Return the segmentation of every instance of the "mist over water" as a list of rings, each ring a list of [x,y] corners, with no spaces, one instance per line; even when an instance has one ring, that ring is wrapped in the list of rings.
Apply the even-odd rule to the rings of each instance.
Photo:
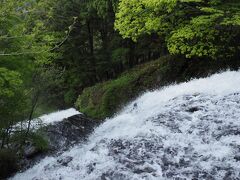
[[[122,180],[135,180],[144,179],[148,180],[175,179],[240,179],[240,77],[240,72],[232,72],[228,71],[206,78],[193,80],[182,84],[169,86],[152,92],[147,92],[124,108],[119,114],[112,118],[107,120],[94,131],[86,144],[81,144],[77,145],[68,151],[57,157],[47,157],[30,169],[13,177],[12,180],[60,180],[103,180],[107,179]]]

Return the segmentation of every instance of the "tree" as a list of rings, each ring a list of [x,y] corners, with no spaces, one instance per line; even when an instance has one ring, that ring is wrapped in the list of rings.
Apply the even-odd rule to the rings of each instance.
[[[0,132],[1,130],[0,140],[2,149],[8,142],[11,133],[11,129],[16,123],[25,119],[29,119],[29,126],[27,132],[29,131],[31,121],[34,117],[34,112],[39,101],[41,99],[47,94],[49,84],[54,83],[50,77],[46,81],[46,76],[50,71],[48,66],[54,58],[56,58],[59,54],[56,50],[66,41],[75,21],[72,20],[73,24],[69,26],[69,28],[66,33],[55,33],[47,28],[51,22],[51,5],[52,1],[48,2],[23,0],[23,1],[6,0],[1,2],[0,11],[0,93]],[[58,77],[58,75],[52,74],[51,78]],[[44,96],[42,92],[45,92]]]
[[[182,54],[188,57],[196,56],[200,57],[223,58],[236,56],[240,45],[236,40],[240,34],[240,5],[239,1],[231,0],[226,1],[222,0],[212,0],[208,1],[202,0],[141,0],[131,0],[133,1],[122,0],[119,4],[119,9],[116,18],[115,27],[124,38],[131,38],[135,41],[146,34],[156,33],[166,41],[163,41],[171,54]]]
[[[3,148],[5,144],[8,144],[9,136],[11,132],[11,127],[21,119],[24,117],[23,111],[26,106],[25,95],[23,89],[23,83],[21,79],[20,74],[14,71],[11,71],[5,68],[0,68],[0,115],[1,113],[0,120],[0,132],[1,148]]]

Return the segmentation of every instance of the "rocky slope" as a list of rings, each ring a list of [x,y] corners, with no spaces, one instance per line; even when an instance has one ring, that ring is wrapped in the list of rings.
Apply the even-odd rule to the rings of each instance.
[[[79,144],[77,143],[82,143],[86,140],[88,136],[94,129],[99,123],[96,121],[92,119],[87,118],[85,115],[81,114],[76,114],[76,115],[66,118],[61,121],[56,121],[45,126],[40,129],[41,133],[44,134],[49,146],[47,151],[46,152],[42,152],[37,149],[34,145],[30,143],[25,146],[24,151],[25,157],[22,161],[21,164],[22,170],[26,170],[26,169],[31,167],[39,161],[45,157],[50,155],[57,156],[65,151],[74,145]]]

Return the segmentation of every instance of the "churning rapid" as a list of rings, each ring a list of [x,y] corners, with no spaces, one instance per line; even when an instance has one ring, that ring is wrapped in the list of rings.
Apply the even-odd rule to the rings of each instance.
[[[146,93],[130,104],[121,112],[113,118],[107,120],[94,131],[86,144],[77,145],[68,151],[57,157],[47,157],[30,169],[13,177],[14,180],[60,180],[125,180],[156,179],[156,180],[167,179],[240,179],[240,72],[230,72],[226,72],[214,75],[208,78],[195,80],[177,85],[173,85],[153,92]]]

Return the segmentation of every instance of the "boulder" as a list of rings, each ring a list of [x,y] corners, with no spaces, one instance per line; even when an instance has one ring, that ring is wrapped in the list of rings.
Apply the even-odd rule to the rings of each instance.
[[[71,146],[75,144],[80,142],[85,141],[88,136],[99,123],[100,122],[91,119],[82,114],[78,114],[71,117],[67,118],[60,122],[56,123],[52,125],[46,126],[43,130],[47,137],[49,142],[50,149],[53,151],[65,150],[67,149]]]
[[[37,153],[38,155],[39,150],[34,146],[32,142],[27,142],[25,146],[23,148],[23,154],[26,158],[30,158],[36,155]]]
[[[69,156],[65,156],[67,157],[64,157],[60,159],[57,160],[57,162],[63,166],[68,166],[68,164],[72,161],[73,157]]]
[[[49,144],[49,150],[46,152],[41,152],[37,151],[37,149],[33,144],[29,143],[24,147],[24,154],[25,158],[19,163],[21,170],[25,170],[31,167],[42,159],[47,156],[56,156],[67,150],[74,145],[82,142],[86,141],[88,136],[100,122],[89,118],[82,114],[78,114],[71,117],[67,118],[62,121],[46,126],[40,129],[41,132],[46,135],[47,140]],[[60,164],[67,165],[72,159],[71,157],[67,157],[61,160]]]

